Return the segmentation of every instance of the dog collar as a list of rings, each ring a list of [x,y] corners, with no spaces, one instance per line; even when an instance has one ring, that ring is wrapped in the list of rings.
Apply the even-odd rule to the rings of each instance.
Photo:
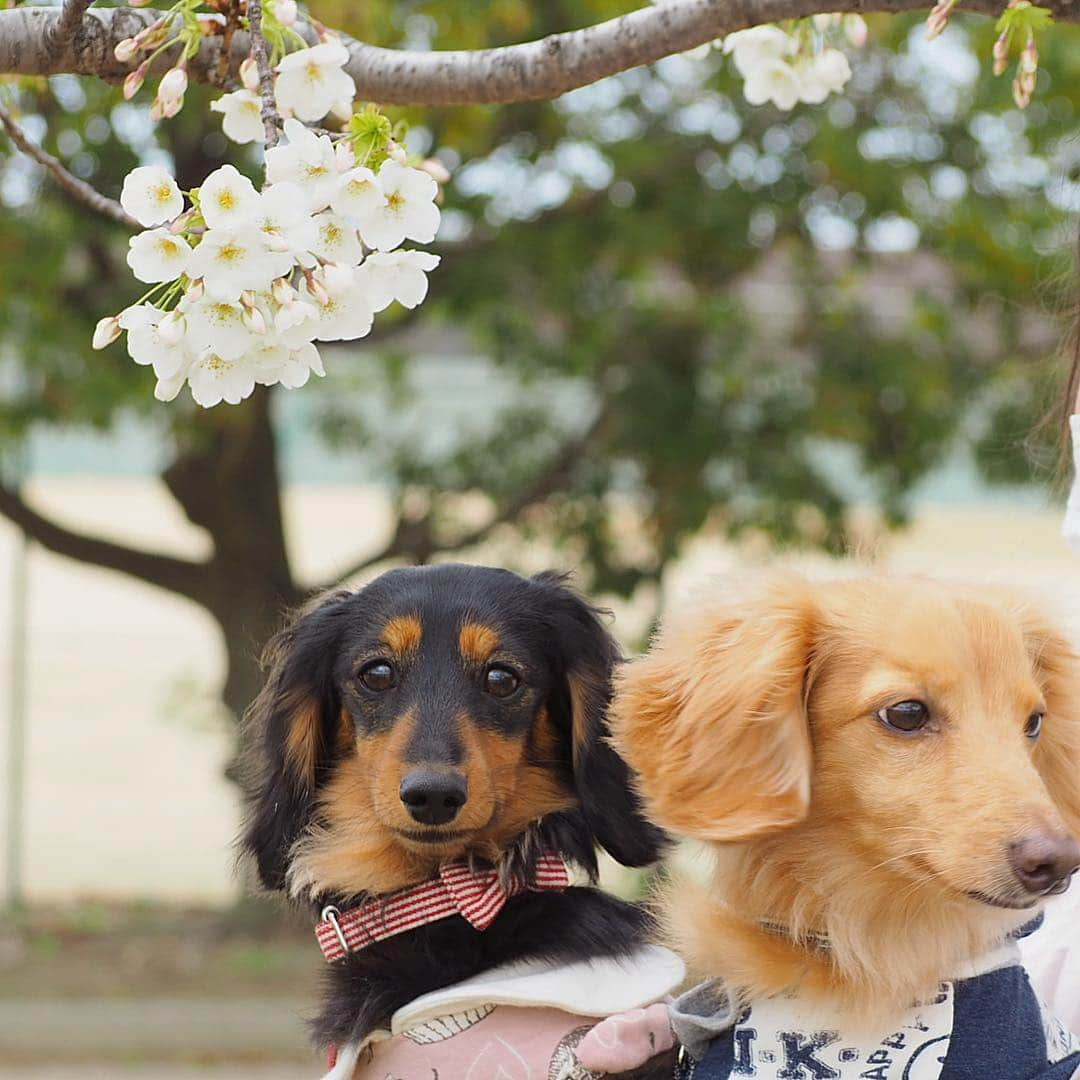
[[[532,879],[525,881],[515,876],[504,882],[497,870],[476,870],[464,859],[450,861],[440,866],[437,878],[386,897],[375,898],[343,911],[332,905],[325,907],[314,930],[325,959],[331,963],[377,942],[455,915],[463,916],[476,930],[485,930],[494,920],[510,897],[528,891],[562,891],[570,885],[570,873],[563,859],[553,852],[544,852],[537,861]]]

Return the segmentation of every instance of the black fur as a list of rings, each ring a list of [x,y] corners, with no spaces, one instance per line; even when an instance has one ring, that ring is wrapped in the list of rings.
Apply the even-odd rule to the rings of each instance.
[[[318,1045],[341,1044],[363,1037],[372,1029],[387,1022],[394,1011],[417,997],[507,962],[524,959],[545,959],[556,962],[625,954],[648,937],[649,925],[643,910],[592,888],[573,888],[562,893],[534,893],[511,898],[490,927],[480,932],[459,917],[434,922],[406,935],[374,944],[330,967],[322,1008],[312,1027]]]
[[[424,626],[424,641],[456,641],[456,628],[466,616],[498,627],[524,656],[530,690],[511,702],[494,702],[477,695],[467,681],[432,644],[421,660],[431,670],[414,672],[409,705],[420,719],[426,749],[453,737],[445,728],[447,694],[459,694],[478,724],[524,737],[544,709],[561,737],[560,759],[547,762],[577,794],[579,807],[545,817],[512,843],[500,862],[500,870],[527,878],[540,851],[553,848],[595,880],[597,843],[626,865],[641,866],[659,858],[664,835],[642,817],[627,768],[608,743],[605,714],[619,651],[596,609],[570,588],[562,575],[547,573],[528,580],[504,570],[457,565],[392,570],[357,592],[340,591],[312,603],[268,646],[269,678],[250,713],[262,759],[242,847],[256,858],[262,881],[271,889],[284,889],[292,846],[315,821],[318,789],[333,772],[343,750],[335,736],[343,709],[360,730],[386,730],[402,703],[385,706],[356,687],[357,664],[370,653],[370,635],[392,617],[416,613]],[[593,889],[575,888],[561,894],[527,893],[514,897],[486,932],[479,932],[457,916],[368,947],[331,967],[323,1006],[313,1026],[319,1044],[356,1040],[413,998],[513,959],[531,958],[563,959],[618,955],[647,940],[649,922],[639,909]],[[317,708],[321,735],[313,785],[294,775],[284,752],[290,724],[299,705]],[[324,903],[356,900],[326,891],[315,898],[313,913]]]

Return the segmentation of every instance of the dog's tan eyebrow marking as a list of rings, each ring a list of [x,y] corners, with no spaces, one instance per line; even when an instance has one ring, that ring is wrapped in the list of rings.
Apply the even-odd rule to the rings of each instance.
[[[467,622],[462,627],[459,634],[459,646],[461,654],[467,661],[477,664],[482,664],[488,661],[499,646],[499,637],[496,631],[490,627],[476,622]]]
[[[418,649],[423,637],[423,629],[420,619],[414,615],[407,615],[394,617],[383,627],[382,638],[384,643],[391,651],[398,655],[406,655]]]

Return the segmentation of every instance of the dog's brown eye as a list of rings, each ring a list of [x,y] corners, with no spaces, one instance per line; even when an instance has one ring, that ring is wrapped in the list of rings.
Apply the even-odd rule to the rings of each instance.
[[[910,733],[923,728],[929,720],[929,711],[926,705],[919,701],[909,700],[881,709],[877,714],[878,718],[887,726],[901,732]]]
[[[392,665],[384,660],[378,660],[370,663],[363,668],[359,674],[360,681],[367,689],[378,692],[393,688],[397,682],[397,675]]]
[[[1024,727],[1024,734],[1031,739],[1037,739],[1040,735],[1045,715],[1041,712],[1035,712],[1029,716]]]
[[[505,698],[512,694],[517,688],[520,682],[518,675],[507,667],[499,666],[493,666],[487,670],[485,677],[485,690],[492,695],[499,698]]]

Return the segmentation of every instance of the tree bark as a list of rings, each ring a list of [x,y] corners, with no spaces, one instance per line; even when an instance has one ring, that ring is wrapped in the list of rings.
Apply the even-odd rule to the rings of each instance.
[[[710,42],[733,31],[764,23],[808,16],[819,12],[898,13],[926,9],[926,0],[667,0],[593,26],[518,45],[475,51],[403,51],[377,47],[340,35],[350,52],[349,70],[361,99],[388,104],[441,105],[476,103],[506,103],[553,98],[613,74]],[[84,15],[78,30],[49,49],[61,8],[19,7],[0,11],[0,73],[39,75],[66,73],[96,76],[110,81],[121,81],[133,65],[119,63],[112,54],[116,43],[151,24],[160,14],[152,9],[92,9]],[[208,38],[189,64],[190,77],[219,83],[220,39]],[[1080,21],[1080,0],[1045,0],[1058,21]],[[232,38],[227,70],[234,73],[251,48],[247,33],[235,33]],[[957,9],[994,16],[1005,6],[1001,0],[962,0]],[[311,43],[317,38],[310,26],[298,23],[298,28]],[[162,69],[176,59],[168,53],[159,60]]]
[[[302,591],[295,583],[289,562],[281,505],[277,445],[270,414],[271,392],[259,387],[253,397],[241,405],[221,412],[220,420],[207,437],[188,447],[164,473],[164,480],[191,522],[209,531],[215,550],[207,565],[207,587],[200,600],[221,627],[228,663],[222,698],[238,720],[257,691],[260,684],[259,655],[267,640],[280,625],[283,614],[302,599]]]

